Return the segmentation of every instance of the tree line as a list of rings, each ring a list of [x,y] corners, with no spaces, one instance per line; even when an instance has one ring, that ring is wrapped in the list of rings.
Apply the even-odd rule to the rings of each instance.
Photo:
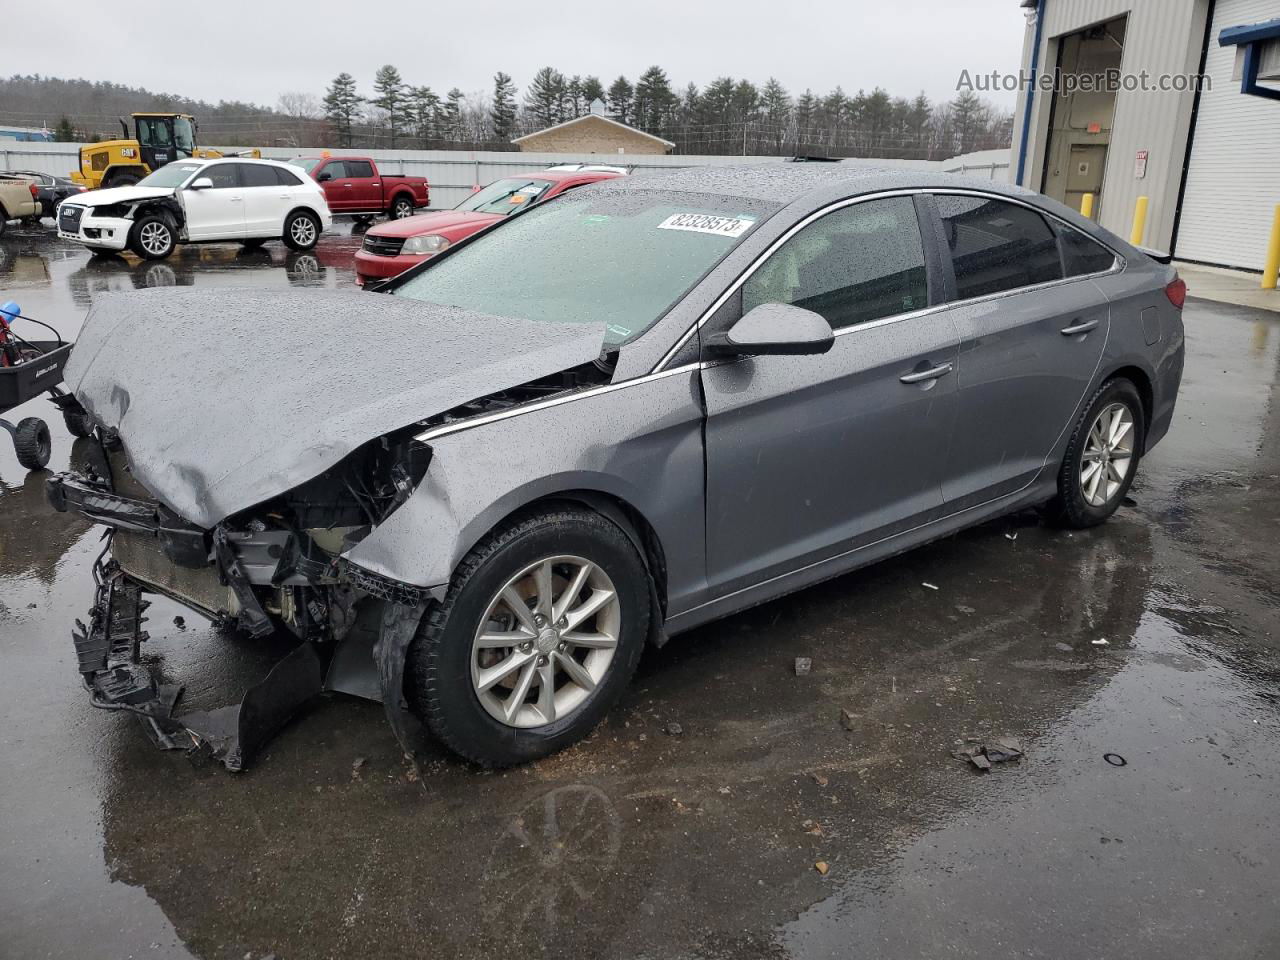
[[[121,135],[116,117],[143,110],[172,110],[197,116],[200,142],[207,145],[252,146],[513,150],[512,139],[586,114],[595,100],[603,102],[605,115],[673,142],[677,154],[818,155],[940,159],[975,150],[1009,147],[1013,117],[966,90],[948,102],[934,103],[922,93],[910,98],[895,96],[880,88],[848,94],[840,88],[821,94],[808,90],[794,95],[773,77],[758,85],[749,79],[717,78],[700,88],[692,82],[677,90],[661,67],[653,65],[633,81],[621,75],[607,84],[595,76],[568,75],[549,65],[539,70],[521,92],[507,73],[498,71],[488,91],[465,93],[456,86],[439,93],[431,87],[408,82],[394,65],[379,68],[365,91],[350,73],[339,73],[322,94],[296,90],[282,94],[273,109],[239,101],[209,102],[110,83],[31,76],[0,77],[0,122],[29,127],[49,126],[60,140],[92,140]]]
[[[922,93],[910,98],[892,96],[881,87],[848,95],[841,87],[821,95],[807,89],[795,97],[774,77],[758,86],[750,80],[721,77],[701,88],[691,83],[676,91],[663,68],[652,65],[633,82],[621,74],[606,87],[597,76],[568,75],[549,65],[537,71],[521,97],[509,74],[497,72],[490,93],[467,95],[455,86],[442,97],[431,88],[406,82],[396,67],[387,64],[375,73],[371,97],[360,94],[356,80],[346,71],[335,78],[315,108],[343,146],[432,147],[460,143],[493,149],[509,149],[514,138],[585,115],[598,99],[606,116],[674,142],[677,154],[823,154],[888,158],[941,159],[975,150],[1008,147],[1013,117],[967,90],[946,103],[933,103]]]

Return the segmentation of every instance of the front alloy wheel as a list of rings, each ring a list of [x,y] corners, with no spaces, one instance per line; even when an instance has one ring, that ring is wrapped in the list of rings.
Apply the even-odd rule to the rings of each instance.
[[[473,640],[471,678],[476,694],[487,712],[502,723],[515,727],[534,727],[548,724],[577,710],[607,674],[617,646],[621,615],[616,589],[604,570],[582,557],[556,556],[535,562],[513,576],[493,597]]]
[[[577,504],[549,503],[512,520],[477,544],[456,568],[444,601],[430,606],[408,655],[405,695],[436,738],[458,754],[483,766],[506,766],[542,757],[584,738],[621,695],[633,673],[647,637],[654,595],[647,567],[631,537],[615,522]]]

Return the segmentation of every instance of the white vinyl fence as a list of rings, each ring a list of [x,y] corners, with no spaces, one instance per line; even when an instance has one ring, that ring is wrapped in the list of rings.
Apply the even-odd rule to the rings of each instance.
[[[429,179],[432,207],[447,208],[455,205],[471,193],[474,187],[507,175],[544,168],[553,164],[574,162],[615,164],[629,167],[637,175],[690,166],[775,163],[785,158],[762,156],[650,155],[580,155],[510,152],[331,149],[333,155],[373,156],[380,169],[388,173],[424,176]],[[25,169],[65,176],[77,168],[79,144],[0,141],[0,170]],[[848,158],[845,163],[871,167],[886,167],[954,172],[987,179],[1008,180],[1009,150],[984,152],[940,161]],[[263,157],[285,160],[300,155],[317,155],[319,148],[262,148]],[[219,148],[229,152],[245,148]]]

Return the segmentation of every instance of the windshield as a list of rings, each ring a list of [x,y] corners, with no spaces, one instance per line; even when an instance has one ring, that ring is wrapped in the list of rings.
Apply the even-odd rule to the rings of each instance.
[[[297,158],[286,161],[290,164],[302,168],[309,175],[322,158]]]
[[[182,116],[176,116],[174,120],[174,134],[175,144],[179,152],[186,156],[190,156],[195,148],[195,139],[193,123],[187,118]]]
[[[176,188],[186,181],[190,176],[201,168],[201,164],[175,162],[160,168],[138,182],[137,186],[142,187],[165,188]]]
[[[465,199],[454,208],[460,211],[464,211],[503,215],[522,209],[532,203],[551,186],[551,182],[546,180],[525,178],[509,178],[493,182]]]
[[[777,207],[763,202],[704,195],[654,191],[571,192],[471,241],[468,246],[433,263],[393,291],[397,295],[499,316],[541,321],[599,324],[605,329],[605,345],[619,345],[641,336],[709,269]]]

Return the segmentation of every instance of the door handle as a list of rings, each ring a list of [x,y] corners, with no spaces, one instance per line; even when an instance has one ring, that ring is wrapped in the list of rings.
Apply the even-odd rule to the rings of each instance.
[[[346,183],[342,185],[346,188],[351,188],[353,185],[350,183]]]
[[[949,361],[929,369],[901,376],[899,381],[904,384],[914,384],[930,380],[935,380],[952,372],[954,366]]]
[[[1065,336],[1071,336],[1086,333],[1096,328],[1100,322],[1096,319],[1092,319],[1080,322],[1074,322],[1070,325],[1061,329],[1060,333]]]

